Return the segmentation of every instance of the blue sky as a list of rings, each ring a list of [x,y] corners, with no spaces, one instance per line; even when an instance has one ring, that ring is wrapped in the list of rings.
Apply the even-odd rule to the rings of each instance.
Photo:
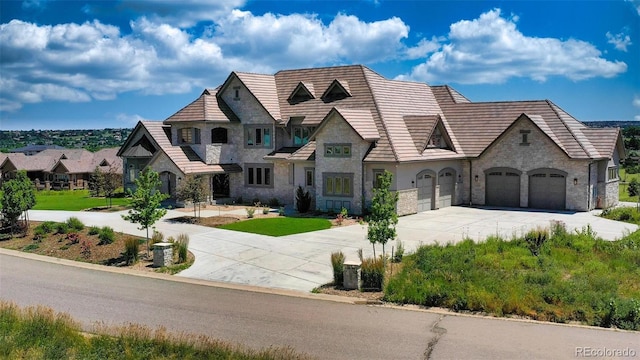
[[[578,1],[393,1],[389,0],[335,1],[170,0],[105,1],[1,0],[0,5],[0,130],[133,127],[138,120],[163,120],[194,100],[206,88],[220,85],[232,70],[273,74],[282,69],[362,63],[385,77],[424,82],[434,85],[449,84],[473,101],[549,99],[580,120],[640,120],[640,0]]]

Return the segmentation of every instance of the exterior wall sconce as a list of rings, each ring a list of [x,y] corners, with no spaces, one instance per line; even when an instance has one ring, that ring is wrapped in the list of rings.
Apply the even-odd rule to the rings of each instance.
[[[573,180],[574,185],[578,185],[578,180],[579,179],[575,178]]]
[[[178,177],[178,181],[181,181],[183,179],[180,177]]]
[[[415,187],[415,181],[413,180],[411,181],[412,187]]]
[[[475,175],[474,180],[476,182],[480,181],[479,180],[479,176],[477,175]]]

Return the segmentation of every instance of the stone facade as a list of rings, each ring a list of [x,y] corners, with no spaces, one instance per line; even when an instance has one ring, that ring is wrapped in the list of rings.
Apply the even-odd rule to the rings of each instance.
[[[588,211],[589,195],[588,189],[589,173],[589,161],[574,160],[570,158],[531,121],[526,118],[522,118],[507,131],[478,158],[472,161],[473,177],[471,202],[475,205],[485,205],[486,182],[485,171],[494,168],[510,168],[521,172],[520,185],[520,207],[528,207],[529,183],[529,172],[537,169],[548,168],[558,169],[567,173],[566,180],[566,206],[567,210]],[[523,145],[521,131],[528,131],[528,145]],[[475,176],[478,176],[478,181],[475,181]]]
[[[396,208],[397,214],[400,216],[414,214],[417,212],[417,198],[418,194],[417,189],[413,188],[409,189],[397,191],[398,195],[398,202]]]

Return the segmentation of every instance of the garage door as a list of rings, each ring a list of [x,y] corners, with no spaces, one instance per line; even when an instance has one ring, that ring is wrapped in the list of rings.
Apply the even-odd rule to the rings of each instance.
[[[566,174],[558,170],[545,170],[532,173],[529,177],[529,208],[563,210],[566,208]]]
[[[520,207],[520,174],[514,170],[512,171],[505,169],[501,170],[493,170],[486,173],[486,193],[485,204],[489,206],[512,207]]]
[[[441,171],[438,180],[439,185],[439,189],[438,208],[442,208],[451,206],[453,197],[454,189],[454,185],[455,173],[451,170],[446,170]]]
[[[417,177],[418,201],[418,207],[417,211],[420,212],[430,210],[433,208],[433,189],[434,177],[428,173],[420,173]]]

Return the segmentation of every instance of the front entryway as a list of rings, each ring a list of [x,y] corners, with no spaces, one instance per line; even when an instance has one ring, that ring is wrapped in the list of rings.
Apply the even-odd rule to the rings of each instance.
[[[552,169],[539,169],[529,173],[529,208],[563,210],[566,208],[566,173],[560,170]]]
[[[520,207],[520,173],[518,170],[507,168],[493,168],[495,169],[490,169],[485,172],[486,176],[485,205],[489,206],[508,207]]]
[[[159,175],[161,182],[161,192],[170,196],[171,197],[175,197],[176,177],[174,173],[167,171],[162,171]]]
[[[229,197],[230,192],[229,179],[229,174],[216,174],[211,176],[211,182],[213,198],[217,199]]]

